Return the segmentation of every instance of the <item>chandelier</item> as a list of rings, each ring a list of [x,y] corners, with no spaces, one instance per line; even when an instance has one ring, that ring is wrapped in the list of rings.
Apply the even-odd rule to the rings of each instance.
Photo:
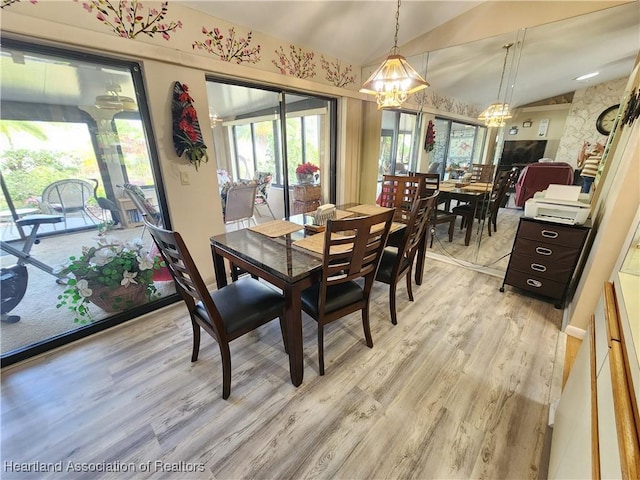
[[[485,125],[489,127],[501,127],[505,125],[505,120],[512,117],[512,116],[509,110],[509,103],[500,103],[500,95],[502,88],[509,50],[513,43],[509,43],[502,46],[506,51],[503,67],[498,90],[497,100],[488,107],[479,115],[478,119],[484,121]]]
[[[409,95],[430,86],[411,66],[407,61],[406,58],[398,53],[398,39],[400,0],[398,0],[396,15],[396,23],[394,41],[394,46],[392,52],[376,71],[369,77],[360,90],[360,92],[375,95],[378,106],[378,110],[388,108],[399,108],[407,99]]]

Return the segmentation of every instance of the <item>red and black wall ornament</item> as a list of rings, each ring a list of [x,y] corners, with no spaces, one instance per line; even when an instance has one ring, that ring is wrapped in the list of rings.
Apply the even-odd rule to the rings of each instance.
[[[208,157],[206,151],[206,146],[203,141],[202,134],[199,126],[196,109],[193,106],[193,100],[188,92],[188,86],[176,81],[174,85],[172,105],[173,135],[174,146],[177,155],[181,156],[185,154],[190,163],[194,165],[197,171],[202,162],[208,162]]]

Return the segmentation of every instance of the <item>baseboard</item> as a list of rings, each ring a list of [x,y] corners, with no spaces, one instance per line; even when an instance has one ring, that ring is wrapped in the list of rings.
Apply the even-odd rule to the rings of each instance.
[[[586,331],[580,328],[570,325],[568,325],[565,329],[566,334],[579,339],[583,340],[586,334]]]

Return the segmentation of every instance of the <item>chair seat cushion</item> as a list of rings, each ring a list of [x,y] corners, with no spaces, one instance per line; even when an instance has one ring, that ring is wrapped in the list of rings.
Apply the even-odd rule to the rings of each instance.
[[[395,249],[385,248],[381,260],[380,265],[375,278],[378,281],[389,284],[392,280],[392,272],[397,260],[397,250]],[[403,256],[400,262],[399,271],[402,271],[408,267],[408,260]]]
[[[247,331],[257,327],[283,314],[285,303],[284,296],[274,289],[255,279],[248,277],[232,283],[218,290],[211,292],[211,296],[221,316],[227,334],[232,335],[238,331]],[[196,306],[196,312],[204,319],[208,318],[206,311],[201,301]]]
[[[363,296],[363,290],[359,284],[355,282],[347,282],[336,285],[328,286],[326,298],[325,313],[329,313],[356,302],[362,300]],[[318,283],[302,291],[301,298],[303,309],[313,317],[316,318],[319,316],[318,305],[321,283]]]
[[[452,211],[455,214],[470,214],[471,212],[471,206],[468,204],[462,204],[464,205],[460,205],[453,208]]]

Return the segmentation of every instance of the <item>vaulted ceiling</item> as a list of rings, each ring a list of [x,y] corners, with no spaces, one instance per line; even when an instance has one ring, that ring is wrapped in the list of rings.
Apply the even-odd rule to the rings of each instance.
[[[611,8],[521,30],[516,25],[495,36],[488,30],[485,37],[468,43],[456,44],[453,38],[451,47],[429,50],[428,45],[447,43],[441,38],[420,44],[420,40],[448,22],[467,18],[470,26],[474,20],[474,9],[484,2],[478,1],[441,1],[405,0],[400,7],[398,41],[399,49],[419,72],[427,71],[426,78],[439,93],[478,105],[484,105],[495,101],[503,63],[505,43],[516,43],[510,62],[513,90],[512,104],[518,106],[561,95],[589,85],[629,76],[640,47],[640,4],[637,0],[625,4],[611,3]],[[245,27],[360,65],[375,67],[393,47],[397,1],[378,1],[300,0],[278,1],[210,1],[197,0],[180,2],[186,6]],[[598,76],[585,82],[575,81],[576,77],[593,71],[600,71]],[[507,9],[512,1],[499,2]],[[544,8],[545,2],[538,2],[539,8]]]

